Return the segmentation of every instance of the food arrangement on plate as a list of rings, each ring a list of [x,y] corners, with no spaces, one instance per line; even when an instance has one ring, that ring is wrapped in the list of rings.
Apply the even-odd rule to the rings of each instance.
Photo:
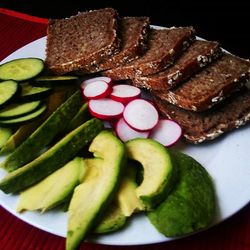
[[[68,211],[66,249],[74,249],[91,234],[104,234],[124,228],[136,213],[144,213],[159,232],[167,237],[183,236],[206,228],[213,224],[216,214],[216,192],[212,178],[204,167],[198,161],[173,147],[182,137],[195,144],[214,139],[222,134],[247,123],[250,119],[250,101],[248,88],[245,86],[250,77],[250,62],[223,51],[217,42],[196,40],[195,31],[192,27],[188,27],[156,29],[150,26],[150,20],[146,17],[130,17],[120,18],[114,9],[108,8],[81,13],[66,19],[49,20],[45,60],[34,58],[21,58],[0,65],[0,139],[1,153],[9,153],[0,166],[9,173],[0,181],[0,189],[7,194],[20,194],[16,211],[39,210],[44,214],[48,210],[60,207]]]

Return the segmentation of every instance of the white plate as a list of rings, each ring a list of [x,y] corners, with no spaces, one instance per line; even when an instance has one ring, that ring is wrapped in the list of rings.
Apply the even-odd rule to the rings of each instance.
[[[246,205],[250,199],[250,167],[249,169],[250,157],[249,151],[250,145],[250,127],[246,126],[212,142],[194,146],[185,144],[179,145],[181,150],[192,156],[204,166],[213,178],[216,190],[218,205],[218,212],[215,224],[219,223],[234,214]],[[156,231],[144,215],[138,215],[133,219],[126,229],[106,235],[89,239],[93,242],[112,245],[134,245],[156,243],[173,240],[165,237]],[[66,237],[67,214],[59,211],[51,211],[42,215],[37,212],[26,212],[22,214],[18,214],[15,212],[18,196],[7,195],[0,191],[0,204],[11,213],[22,220],[36,227],[56,235]],[[16,58],[27,57],[38,57],[44,59],[45,53],[45,48],[46,36],[33,42],[19,49],[6,58],[2,62],[8,61]],[[6,173],[2,170],[0,170],[0,180]],[[3,156],[0,160],[2,162]]]

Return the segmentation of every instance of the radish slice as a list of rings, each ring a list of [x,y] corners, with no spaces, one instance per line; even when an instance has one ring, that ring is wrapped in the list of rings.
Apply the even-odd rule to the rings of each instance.
[[[159,119],[159,115],[156,108],[149,102],[143,99],[136,99],[128,103],[124,110],[123,115],[124,118],[128,125],[132,127],[134,129],[140,131],[144,131],[152,129],[157,124]]]
[[[118,102],[115,101],[108,98],[103,98],[105,99],[99,99],[95,100],[93,99],[89,101],[88,105],[91,115],[98,118],[105,120],[113,120],[111,119],[119,118],[122,114],[124,110],[124,106],[122,103]]]
[[[108,77],[100,76],[102,77],[96,77],[84,80],[81,85],[81,86],[83,89],[90,83],[97,81],[103,81],[109,84],[113,83],[112,82],[112,79]]]
[[[182,129],[179,124],[172,120],[167,119],[163,119],[158,122],[158,123],[153,129],[151,132],[150,137],[151,138],[159,142],[165,146],[169,147],[175,144],[180,138],[182,134]]]
[[[88,99],[98,99],[103,98],[109,95],[112,90],[111,85],[110,85],[104,81],[98,80],[100,81],[94,81],[87,85],[85,87],[83,90],[83,96]]]
[[[120,118],[116,125],[116,133],[119,138],[123,141],[125,142],[131,139],[138,138],[138,137],[143,138],[148,138],[150,132],[149,131],[141,132],[135,130],[128,125],[123,118]]]
[[[116,101],[122,102],[123,103],[127,103],[139,97],[141,93],[141,90],[138,88],[130,85],[124,84],[118,84],[120,85],[115,85],[114,84],[113,89],[110,95],[110,98]]]

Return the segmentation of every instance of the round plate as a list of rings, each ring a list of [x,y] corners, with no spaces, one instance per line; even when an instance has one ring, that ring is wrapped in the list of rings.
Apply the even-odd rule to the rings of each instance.
[[[250,127],[246,126],[208,143],[204,143],[200,145],[193,145],[182,143],[177,144],[179,149],[193,157],[205,167],[213,179],[216,191],[218,208],[217,218],[214,224],[221,222],[241,209],[250,201],[250,170],[249,166],[250,158],[249,150],[250,146]],[[141,214],[135,216],[124,230],[101,236],[89,239],[93,242],[112,245],[134,245],[156,243],[172,240],[174,238],[167,238],[156,231],[156,230],[149,222],[145,215]],[[0,204],[11,213],[22,220],[36,227],[56,235],[66,237],[67,213],[52,210],[43,214],[36,212],[27,212],[20,214],[15,212],[18,196],[12,195],[7,195],[0,191]],[[3,60],[2,63],[16,58],[27,57],[36,57],[44,59],[45,55],[45,50],[46,36],[19,49]],[[0,180],[6,174],[2,169],[0,172]],[[3,156],[0,160],[2,162]]]

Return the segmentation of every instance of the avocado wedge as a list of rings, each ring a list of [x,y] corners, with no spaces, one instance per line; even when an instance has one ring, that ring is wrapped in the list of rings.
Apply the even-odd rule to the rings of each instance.
[[[84,173],[84,163],[82,158],[77,157],[35,185],[25,190],[20,194],[19,201],[17,207],[17,212],[21,212],[25,210],[39,210],[43,213],[48,210],[63,202],[73,191],[74,187],[79,184],[81,178]]]
[[[85,163],[87,168],[86,173],[81,184],[75,188],[69,207],[68,216],[68,221],[66,245],[66,250],[71,250],[76,249],[82,240],[85,239],[86,235],[97,223],[101,215],[105,210],[113,197],[113,195],[117,188],[122,170],[126,162],[126,157],[124,144],[109,131],[103,131],[96,136],[90,146],[89,151],[93,153],[95,158],[85,159]]]
[[[141,200],[145,206],[146,210],[150,210],[158,204],[165,198],[172,188],[175,181],[175,170],[172,157],[171,156],[165,147],[161,144],[151,139],[140,138],[136,138],[126,142],[126,147],[129,159],[134,160],[138,162],[142,165],[143,170],[143,180],[136,190],[136,194]]]
[[[158,231],[168,237],[173,237],[188,234],[198,230],[203,229],[211,224],[215,215],[215,192],[212,180],[207,171],[195,160],[191,157],[179,152],[172,152],[172,154],[176,160],[179,169],[178,173],[178,181],[172,191],[162,203],[152,211],[148,213],[148,218]]]

